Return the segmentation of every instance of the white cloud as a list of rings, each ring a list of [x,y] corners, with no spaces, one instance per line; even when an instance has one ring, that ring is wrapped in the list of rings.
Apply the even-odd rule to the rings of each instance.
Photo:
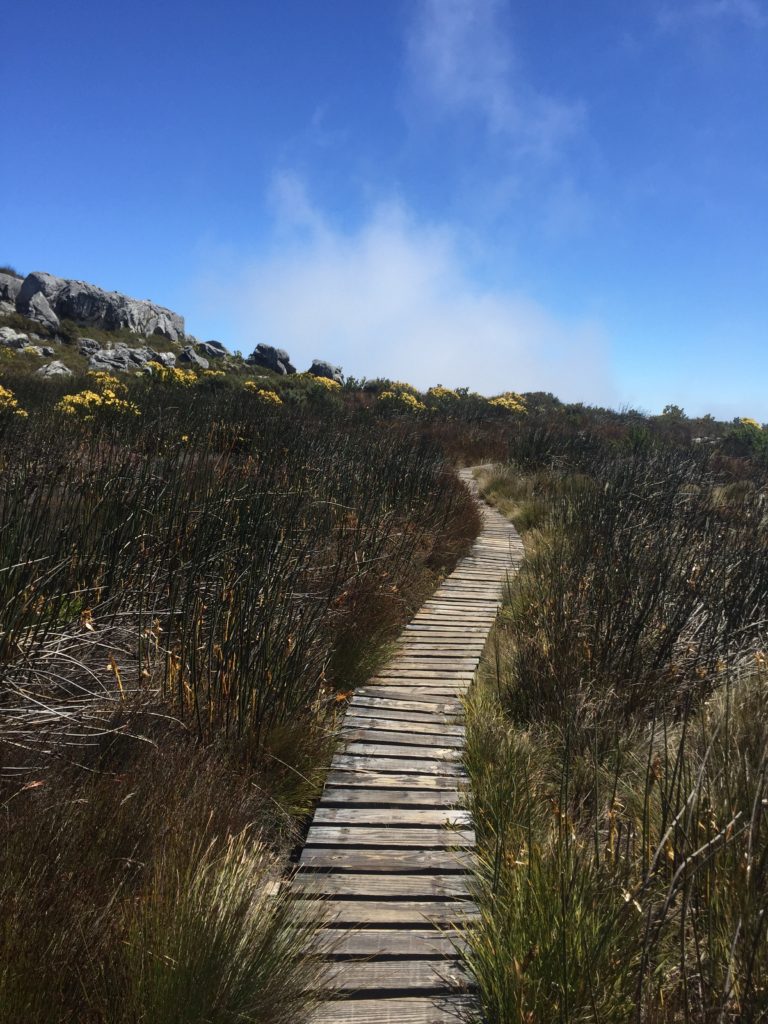
[[[238,347],[248,352],[260,340],[287,349],[301,370],[316,356],[342,364],[349,375],[406,379],[423,388],[435,383],[470,387],[490,395],[507,389],[552,391],[563,398],[608,403],[616,400],[610,373],[608,347],[600,325],[587,321],[566,322],[523,294],[491,289],[475,282],[453,232],[444,226],[419,223],[398,203],[380,204],[360,227],[348,232],[337,230],[311,205],[298,179],[284,176],[277,181],[278,211],[283,219],[277,224],[274,243],[219,293],[233,317]]]
[[[479,118],[489,135],[499,137],[518,153],[546,157],[556,152],[563,142],[581,128],[584,118],[584,106],[540,94],[526,83],[516,61],[511,41],[504,22],[503,0],[418,0],[407,43],[408,64],[415,95],[437,112],[450,115],[467,114]]]
[[[768,11],[763,0],[694,0],[696,2],[665,4],[658,13],[658,23],[663,29],[674,30],[690,25],[712,23],[725,19],[733,19],[752,29],[762,29],[768,25]]]

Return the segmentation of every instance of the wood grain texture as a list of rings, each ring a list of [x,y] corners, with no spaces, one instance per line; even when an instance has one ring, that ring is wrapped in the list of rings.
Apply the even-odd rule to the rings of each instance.
[[[448,990],[465,991],[473,987],[472,980],[456,958],[455,959],[425,960],[334,964],[328,972],[328,983],[331,990],[350,993],[365,992],[369,994],[384,995],[390,993],[397,995],[438,994]]]
[[[333,1001],[324,1002],[309,1018],[309,1024],[461,1024],[476,1005],[476,1001],[472,996],[450,995],[442,997],[388,998]]]

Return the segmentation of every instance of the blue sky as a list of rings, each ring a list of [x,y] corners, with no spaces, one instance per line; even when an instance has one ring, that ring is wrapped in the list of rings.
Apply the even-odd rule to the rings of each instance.
[[[43,0],[4,7],[0,83],[5,100],[0,183],[0,259],[24,271],[40,268],[160,302],[186,315],[188,331],[247,352],[260,340],[286,347],[301,369],[316,355],[341,363],[348,374],[470,386],[480,391],[551,390],[564,399],[657,411],[671,402],[695,414],[768,416],[768,0],[592,0],[584,5],[560,0],[277,0],[254,2]]]

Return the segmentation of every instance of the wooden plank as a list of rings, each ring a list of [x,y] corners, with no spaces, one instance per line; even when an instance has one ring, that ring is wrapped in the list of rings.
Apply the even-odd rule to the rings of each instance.
[[[419,758],[400,759],[392,757],[364,757],[345,754],[336,754],[332,761],[331,768],[337,770],[350,770],[361,773],[373,772],[388,775],[401,775],[409,772],[418,775],[433,775],[449,777],[465,777],[466,773],[460,762],[454,761]],[[366,777],[366,784],[370,784],[370,780]]]
[[[442,931],[425,928],[403,927],[382,929],[324,929],[319,933],[318,947],[330,950],[328,955],[335,958],[344,958],[345,963],[355,962],[350,957],[361,959],[376,956],[426,958],[453,957],[463,944],[459,933]]]
[[[422,680],[401,680],[397,677],[377,682],[366,688],[366,695],[385,697],[389,699],[408,699],[420,701],[435,699],[436,703],[451,700],[459,701],[466,694],[472,681],[461,680],[457,683],[434,683]]]
[[[431,654],[426,656],[417,654],[402,654],[391,660],[379,674],[388,678],[394,673],[410,676],[415,672],[417,678],[454,678],[468,673],[471,677],[477,670],[479,663],[479,657],[467,657],[458,652],[452,655],[443,655]],[[423,676],[424,672],[434,673],[434,676]]]
[[[471,825],[469,812],[465,810],[429,809],[418,807],[413,809],[392,807],[386,808],[342,807],[334,808],[321,805],[316,808],[313,823],[319,825],[341,824],[367,827],[383,825],[400,828],[407,825],[465,827]]]
[[[409,722],[435,725],[456,728],[461,728],[459,716],[452,716],[436,714],[432,715],[426,712],[403,711],[390,708],[381,708],[362,706],[353,703],[345,720],[349,722],[353,719],[360,722],[375,722],[380,720],[389,722],[393,725],[398,722]]]
[[[387,787],[371,788],[326,785],[319,806],[323,807],[359,805],[396,807],[400,806],[415,807],[442,807],[451,808],[463,804],[463,797],[457,789],[448,789],[440,790],[429,788],[421,788],[415,789]]]
[[[457,995],[442,996],[347,1000],[324,1002],[310,1014],[307,1024],[462,1024],[476,1007],[476,1000],[473,996]]]
[[[412,620],[406,628],[407,633],[437,633],[447,636],[456,636],[457,634],[470,637],[485,636],[487,631],[484,627],[478,626],[468,626],[462,623],[453,623],[449,626],[441,626],[436,623],[419,622]]]
[[[425,715],[414,718],[412,713],[407,713],[409,718],[399,719],[394,711],[378,712],[373,709],[360,709],[361,714],[349,712],[344,721],[344,729],[357,730],[391,731],[455,737],[463,741],[466,732],[462,725],[451,724],[439,716],[432,717]]]
[[[369,925],[378,927],[392,925],[411,925],[422,928],[428,925],[444,926],[476,918],[478,914],[476,905],[469,900],[444,901],[392,900],[378,901],[333,899],[322,900],[323,916],[327,927]]]
[[[406,759],[426,759],[436,761],[456,761],[460,756],[459,749],[444,746],[412,745],[404,741],[390,743],[378,742],[360,742],[354,741],[347,744],[344,751],[349,755],[359,755],[363,757],[390,758],[399,760]]]
[[[416,732],[406,729],[394,729],[372,728],[368,722],[368,726],[363,728],[345,727],[342,735],[348,745],[347,750],[354,753],[353,744],[386,744],[459,749],[464,747],[464,736],[462,731],[459,735],[452,735],[439,732],[420,731]],[[360,751],[364,753],[372,753],[372,751]],[[398,723],[403,726],[408,723]]]
[[[408,638],[398,647],[398,656],[405,654],[415,654],[423,656],[433,653],[438,656],[452,656],[463,651],[467,652],[466,656],[480,657],[486,645],[486,641],[476,642],[469,641],[465,638],[438,638],[416,635]]]
[[[447,667],[439,669],[426,669],[406,667],[401,668],[393,667],[379,670],[375,676],[371,677],[374,682],[385,679],[401,678],[416,681],[441,681],[445,682],[470,681],[474,678],[474,671],[462,668],[458,669]]]
[[[330,870],[355,873],[363,872],[391,873],[401,871],[405,873],[424,872],[443,875],[449,872],[466,873],[473,864],[471,852],[467,851],[442,849],[357,849],[345,846],[327,848],[309,846],[303,850],[300,862],[301,869]]]
[[[292,893],[314,896],[322,895],[327,896],[341,895],[347,898],[356,897],[382,897],[403,899],[410,897],[421,899],[468,898],[471,886],[468,876],[463,874],[436,875],[420,874],[415,875],[378,873],[374,874],[332,874],[312,872],[300,872],[291,882]]]
[[[383,848],[390,847],[413,847],[419,849],[472,847],[474,843],[474,831],[470,829],[448,829],[437,826],[433,828],[383,828],[347,826],[335,826],[311,825],[306,840],[306,846],[370,846]]]
[[[326,785],[334,787],[356,787],[393,789],[437,791],[455,788],[459,784],[463,783],[463,777],[459,775],[403,773],[381,771],[357,770],[332,770],[326,775]]]
[[[432,712],[450,717],[462,713],[462,707],[458,701],[443,702],[425,701],[418,699],[393,699],[389,697],[369,697],[362,691],[357,691],[351,704],[357,711],[361,708],[376,708],[420,712]]]
[[[424,960],[362,963],[346,962],[332,965],[328,970],[327,983],[331,990],[353,993],[360,992],[382,994],[389,993],[401,995],[437,993],[454,990],[470,990],[473,986],[469,975],[456,958],[437,960]]]

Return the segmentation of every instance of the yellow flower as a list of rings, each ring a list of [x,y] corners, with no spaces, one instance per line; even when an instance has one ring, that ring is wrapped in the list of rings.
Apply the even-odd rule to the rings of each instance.
[[[445,387],[441,385],[437,385],[428,389],[427,393],[427,397],[441,401],[449,401],[458,400],[459,396],[454,390]]]
[[[116,377],[108,372],[100,371],[89,371],[88,375],[93,381],[96,388],[103,393],[119,394],[123,394],[127,393],[127,386]]]
[[[326,377],[319,376],[312,378],[315,384],[328,391],[334,391],[341,390],[341,385],[338,381]]]
[[[527,412],[523,398],[518,394],[514,392],[507,392],[489,400],[489,404],[495,408],[499,408],[514,414],[526,414]]]
[[[18,401],[12,391],[0,384],[0,415],[5,414],[9,414],[23,418],[28,418],[28,413],[18,405]]]
[[[747,417],[743,417],[738,421],[743,425],[752,427],[758,430],[762,429],[760,424],[755,419]]]
[[[377,401],[390,411],[395,412],[420,412],[425,410],[426,406],[413,394],[407,391],[401,391],[387,390],[380,393]]]
[[[169,367],[161,366],[153,369],[156,376],[161,382],[175,386],[185,388],[194,386],[197,381],[197,376],[192,370],[186,370],[176,367]]]
[[[87,390],[71,395],[64,396],[54,407],[56,411],[70,417],[76,417],[84,421],[91,421],[95,419],[97,413],[105,411],[110,414],[129,415],[140,415],[140,411],[134,403],[121,398],[110,388],[105,388],[104,392],[100,394],[91,390]]]
[[[255,381],[249,380],[244,383],[243,388],[264,404],[279,405],[283,404],[282,400],[279,395],[271,389],[265,388]]]

